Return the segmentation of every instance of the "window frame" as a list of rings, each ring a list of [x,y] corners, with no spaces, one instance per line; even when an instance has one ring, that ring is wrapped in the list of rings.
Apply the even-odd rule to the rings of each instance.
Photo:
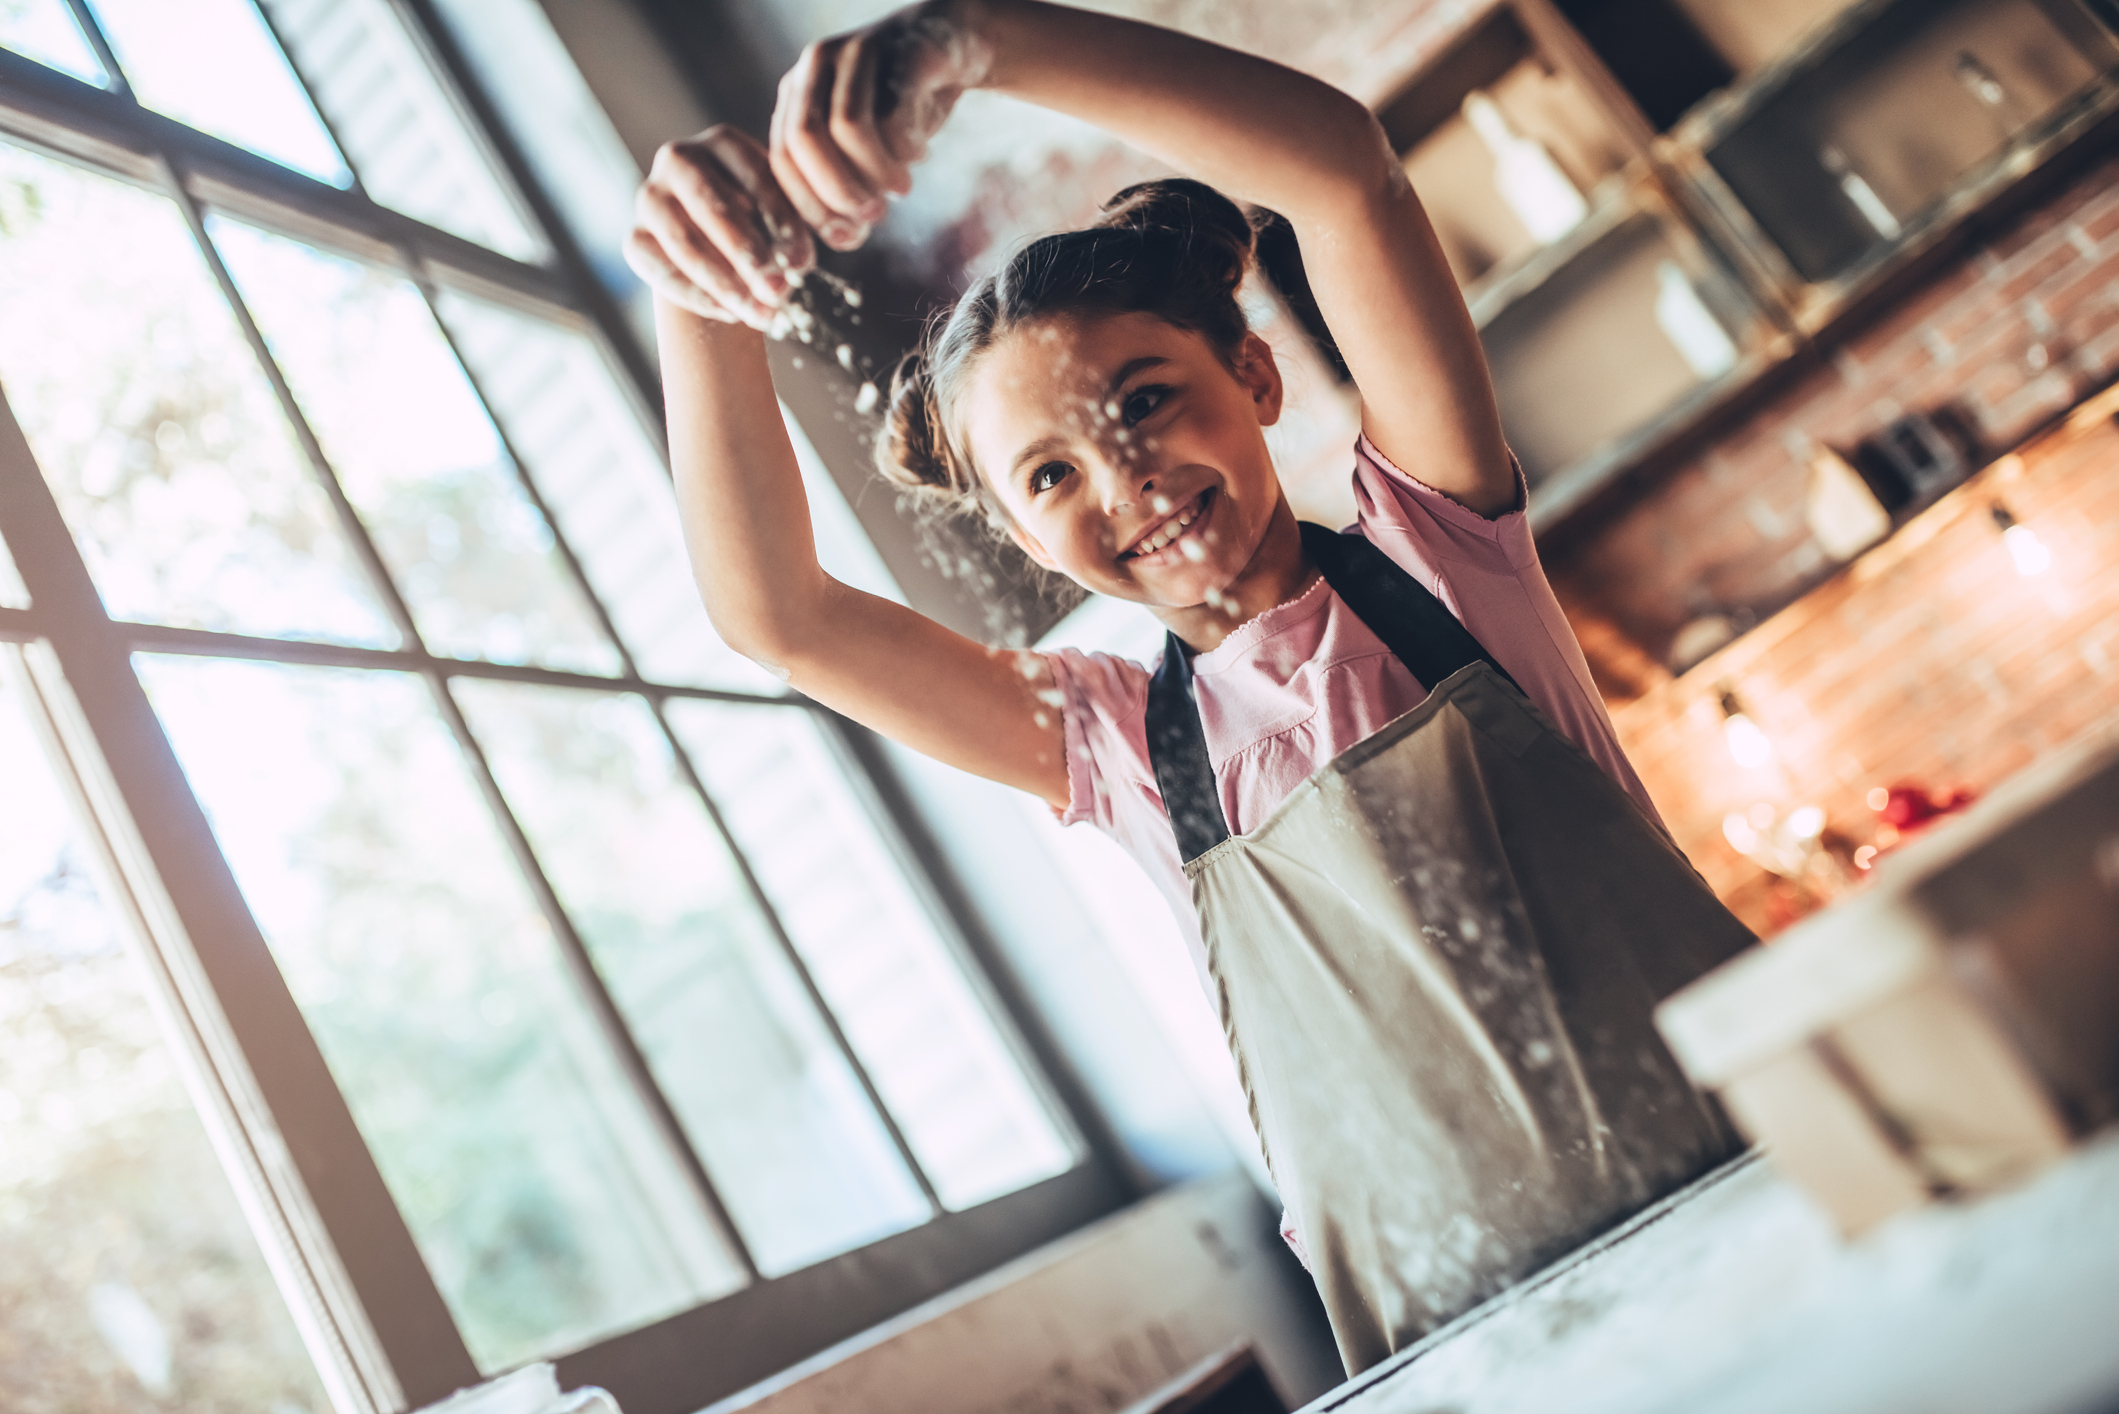
[[[102,858],[193,1095],[334,1403],[362,1414],[421,1407],[481,1378],[217,843],[131,663],[136,651],[412,672],[425,682],[605,1035],[752,1278],[741,1290],[556,1358],[563,1383],[610,1388],[630,1414],[678,1414],[704,1406],[1108,1212],[1132,1196],[1110,1142],[1031,1012],[916,844],[925,834],[850,725],[805,698],[663,684],[643,679],[498,419],[494,420],[523,488],[551,526],[565,566],[624,660],[617,678],[432,655],[203,228],[209,209],[406,276],[430,303],[445,288],[513,308],[586,336],[604,356],[655,446],[663,448],[655,374],[609,294],[601,288],[423,2],[389,0],[553,255],[550,266],[523,263],[380,206],[361,191],[324,184],[139,106],[83,0],[66,1],[112,80],[108,90],[0,49],[0,138],[170,198],[178,206],[334,513],[405,646],[376,649],[115,620],[107,613],[33,453],[0,388],[0,531],[31,597],[28,609],[0,608],[0,648]],[[446,686],[452,678],[481,678],[637,694],[649,703],[679,768],[741,866],[754,899],[931,1204],[927,1222],[781,1277],[760,1277],[536,858]],[[815,715],[883,841],[1077,1157],[1072,1168],[961,1212],[943,1208],[666,720],[665,702],[686,696]]]

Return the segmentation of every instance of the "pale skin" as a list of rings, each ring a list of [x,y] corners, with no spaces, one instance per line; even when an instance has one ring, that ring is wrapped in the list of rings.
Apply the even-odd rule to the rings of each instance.
[[[1355,99],[1298,72],[1164,29],[1026,0],[948,0],[812,45],[782,83],[769,149],[725,126],[661,150],[641,194],[630,259],[655,290],[672,452],[686,537],[707,609],[723,639],[816,700],[928,756],[1064,805],[1069,795],[1063,740],[1048,673],[1036,655],[993,651],[904,607],[834,581],[818,564],[801,477],[779,416],[760,332],[814,256],[812,233],[839,249],[857,246],[911,181],[911,166],[962,90],[979,86],[1086,120],[1230,196],[1278,211],[1293,224],[1317,302],[1363,394],[1362,427],[1383,454],[1482,516],[1510,510],[1517,492],[1478,338],[1425,215],[1375,119]],[[957,434],[1015,539],[1034,560],[1096,591],[1143,604],[1195,651],[1211,650],[1239,623],[1302,592],[1315,578],[1263,439],[1280,414],[1283,387],[1269,347],[1253,335],[1230,357],[1150,314],[1063,316],[1009,332],[973,364],[957,408]]]

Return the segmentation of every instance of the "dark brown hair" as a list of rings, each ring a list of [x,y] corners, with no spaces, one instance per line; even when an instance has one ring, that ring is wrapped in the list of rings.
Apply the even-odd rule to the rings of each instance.
[[[955,431],[952,412],[972,361],[1007,333],[1026,322],[1067,312],[1147,313],[1199,334],[1232,365],[1249,327],[1235,294],[1252,256],[1254,230],[1242,209],[1209,186],[1187,179],[1168,179],[1131,186],[1105,202],[1101,219],[1092,227],[1041,237],[970,288],[893,374],[885,423],[875,447],[878,469],[892,483],[962,509],[993,506]]]

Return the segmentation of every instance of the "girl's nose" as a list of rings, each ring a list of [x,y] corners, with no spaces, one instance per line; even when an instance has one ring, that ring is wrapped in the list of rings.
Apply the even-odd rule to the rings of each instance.
[[[1154,493],[1157,476],[1156,469],[1137,456],[1108,456],[1098,458],[1097,474],[1103,483],[1103,499],[1107,512],[1114,513],[1132,506],[1147,504]]]

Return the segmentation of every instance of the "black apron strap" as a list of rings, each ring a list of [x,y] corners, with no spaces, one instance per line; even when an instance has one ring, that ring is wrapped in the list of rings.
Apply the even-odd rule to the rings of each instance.
[[[1157,783],[1184,860],[1188,862],[1230,837],[1193,691],[1193,675],[1187,647],[1174,633],[1168,633],[1162,661],[1152,678],[1146,706],[1147,741]]]
[[[1339,533],[1311,523],[1300,524],[1304,549],[1336,594],[1420,682],[1431,690],[1468,664],[1483,661],[1513,686],[1514,680],[1436,596],[1363,536]],[[1184,861],[1191,861],[1230,837],[1198,713],[1189,650],[1173,632],[1167,635],[1163,660],[1151,679],[1146,708],[1147,743],[1156,779]]]
[[[1482,660],[1513,687],[1515,681],[1453,613],[1435,595],[1364,536],[1336,532],[1312,523],[1300,524],[1303,548],[1341,599],[1423,685],[1432,690],[1463,667]]]

